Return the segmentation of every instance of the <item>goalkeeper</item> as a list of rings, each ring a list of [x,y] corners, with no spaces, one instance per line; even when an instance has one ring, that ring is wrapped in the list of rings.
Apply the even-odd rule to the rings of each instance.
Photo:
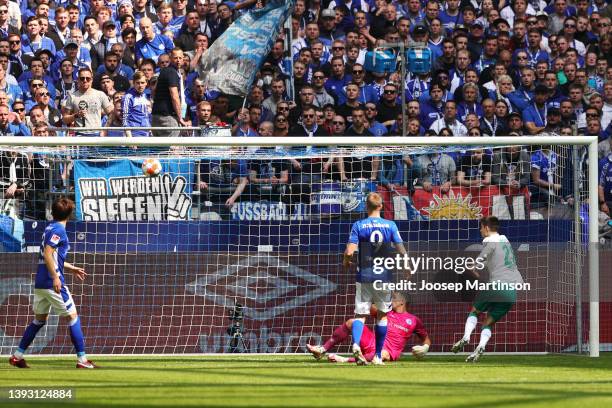
[[[414,332],[420,338],[421,345],[412,346],[412,354],[419,359],[425,356],[429,349],[431,341],[424,326],[419,318],[407,312],[407,298],[405,292],[394,292],[392,299],[392,310],[386,314],[387,326],[387,332],[382,351],[382,361],[394,361],[400,358],[406,344]],[[321,346],[306,345],[309,351],[318,360],[334,347],[346,340],[351,333],[352,327],[356,319],[350,319],[335,329],[333,335]],[[361,349],[367,361],[372,361],[375,356],[375,336],[368,327],[364,327],[360,342]],[[349,358],[330,353],[327,358],[331,362],[353,363],[357,360],[353,357]]]
[[[477,326],[479,315],[484,312],[488,313],[482,329],[479,343],[475,350],[467,357],[466,362],[477,362],[484,352],[486,346],[492,335],[491,327],[509,312],[516,302],[516,290],[493,290],[479,291],[465,324],[464,336],[452,346],[451,352],[456,353],[462,350],[465,345],[469,343],[471,334]],[[499,235],[499,220],[493,216],[482,218],[480,225],[480,230],[484,247],[479,255],[485,262],[490,275],[490,282],[517,284],[523,283],[523,279],[517,267],[515,256],[510,243],[505,235]],[[472,271],[474,275],[479,278],[478,272]]]

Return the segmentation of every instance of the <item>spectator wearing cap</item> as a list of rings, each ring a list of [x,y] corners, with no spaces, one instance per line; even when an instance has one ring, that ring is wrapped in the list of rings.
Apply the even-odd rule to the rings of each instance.
[[[61,68],[62,61],[69,60],[73,67],[72,73],[73,77],[73,80],[76,80],[76,73],[80,68],[90,67],[87,63],[83,61],[79,58],[79,44],[71,39],[64,46],[63,50],[59,52],[55,61],[52,65],[50,70],[51,72],[51,76],[54,80],[56,82],[61,79],[62,75]],[[86,55],[89,55],[88,51]]]
[[[547,109],[547,118],[546,125],[542,133],[549,134],[553,134],[560,135],[562,127],[561,115],[560,108],[551,107]]]
[[[133,75],[133,70],[129,67],[125,66],[120,63],[120,56],[110,51],[105,54],[104,60],[104,64],[98,67],[96,74],[94,77],[94,82],[93,87],[100,90],[100,80],[102,74],[108,74],[114,82],[116,91],[125,92],[130,88],[130,80]]]
[[[154,31],[153,24],[150,18],[145,17],[141,19],[139,24],[142,35],[142,39],[136,42],[135,49],[136,59],[138,63],[145,58],[149,58],[157,62],[160,55],[170,52],[174,47],[173,42],[167,37],[163,35],[157,34]]]
[[[337,27],[336,20],[336,10],[327,8],[321,11],[319,19],[320,23],[320,34],[319,38],[323,43],[326,47],[331,48],[334,41],[343,41],[347,37],[342,29]]]
[[[536,86],[533,100],[523,112],[522,115],[525,127],[528,133],[532,135],[538,134],[544,130],[547,124],[547,113],[548,109],[546,103],[548,96],[548,89],[543,85]]]
[[[412,39],[416,42],[423,43],[427,43],[428,39],[428,30],[426,26],[422,25],[418,25],[416,26],[415,26],[412,32]]]
[[[112,20],[106,20],[102,26],[102,31],[103,35],[97,43],[93,45],[90,51],[91,63],[91,67],[94,72],[96,72],[99,66],[103,64],[105,55],[110,49],[112,45],[119,41],[116,37],[116,23]]]
[[[41,34],[41,25],[39,19],[33,16],[26,21],[26,35],[24,35],[21,50],[24,55],[33,57],[36,52],[41,49],[45,49],[49,50],[54,54],[56,53],[56,49],[52,40],[46,37]]]

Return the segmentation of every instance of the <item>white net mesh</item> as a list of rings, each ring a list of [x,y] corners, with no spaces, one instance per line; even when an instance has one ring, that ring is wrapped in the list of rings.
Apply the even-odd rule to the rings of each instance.
[[[0,253],[0,355],[12,352],[31,316],[33,287],[41,235],[54,197],[68,195],[77,203],[76,220],[68,224],[72,263],[84,266],[89,275],[84,283],[67,278],[83,323],[88,353],[161,353],[227,352],[234,346],[252,352],[304,352],[306,343],[322,343],[338,324],[353,316],[356,273],[342,268],[342,254],[353,222],[365,216],[365,196],[377,191],[384,199],[384,217],[395,221],[410,252],[460,253],[480,241],[478,218],[494,214],[502,220],[502,232],[513,242],[523,279],[531,284],[531,292],[519,294],[517,305],[495,327],[490,351],[534,352],[571,350],[576,344],[576,274],[582,263],[580,247],[575,245],[574,200],[579,197],[581,206],[588,195],[580,179],[578,195],[574,190],[571,146],[446,147],[274,148],[117,148],[67,147],[3,148],[2,178],[21,185],[24,193],[4,202],[4,220],[12,226],[4,228],[3,245],[13,253]],[[447,351],[461,335],[472,297],[467,292],[452,296],[424,293],[412,296],[410,310],[421,318],[434,342],[432,351]],[[40,353],[70,353],[73,347],[65,329],[52,318],[29,351]],[[142,173],[143,159],[157,159],[162,170],[153,178]],[[433,282],[441,277],[435,269],[424,276]],[[241,309],[243,320],[228,317]],[[241,331],[245,343],[233,335]],[[579,174],[584,174],[582,155]]]

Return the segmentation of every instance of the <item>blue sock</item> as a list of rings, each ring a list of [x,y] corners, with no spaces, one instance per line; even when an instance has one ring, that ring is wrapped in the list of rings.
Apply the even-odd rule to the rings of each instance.
[[[387,332],[387,320],[383,320],[376,323],[375,330],[376,353],[376,356],[381,357],[383,347]]]
[[[80,321],[80,319],[77,315],[77,318],[72,320],[69,326],[71,339],[77,353],[77,356],[81,356],[85,354],[84,336],[82,331]]]
[[[21,353],[25,352],[25,351],[34,340],[39,330],[45,325],[46,321],[41,321],[34,319],[28,326],[25,331],[19,345],[18,351]]]
[[[353,343],[358,344],[360,343],[360,341],[363,331],[364,327],[364,323],[361,320],[355,319],[352,324],[352,331]]]

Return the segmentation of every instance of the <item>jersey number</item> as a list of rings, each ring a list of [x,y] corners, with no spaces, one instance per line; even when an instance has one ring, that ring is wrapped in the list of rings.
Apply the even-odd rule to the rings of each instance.
[[[370,242],[373,243],[382,243],[383,241],[383,235],[381,231],[375,230],[370,235]]]
[[[504,266],[510,268],[515,267],[516,265],[516,259],[514,254],[510,245],[506,244],[505,243],[502,247],[504,252]]]

